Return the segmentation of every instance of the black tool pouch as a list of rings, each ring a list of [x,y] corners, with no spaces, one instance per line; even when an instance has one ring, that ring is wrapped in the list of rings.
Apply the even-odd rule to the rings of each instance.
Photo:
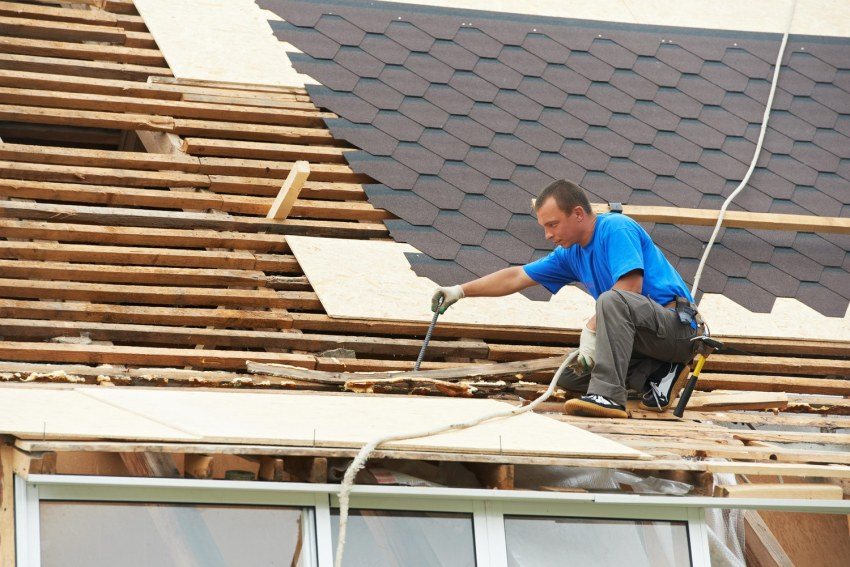
[[[694,329],[697,329],[697,312],[690,300],[684,297],[678,296],[675,299],[676,305],[675,310],[680,321],[683,325],[687,325]]]

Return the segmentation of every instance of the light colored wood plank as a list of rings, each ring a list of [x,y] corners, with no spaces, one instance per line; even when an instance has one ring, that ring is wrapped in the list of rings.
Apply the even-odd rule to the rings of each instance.
[[[286,109],[272,109],[236,106],[228,106],[171,100],[166,102],[155,98],[138,98],[131,96],[120,96],[96,93],[60,92],[4,87],[0,87],[0,102],[7,104],[93,111],[137,113],[207,120],[215,120],[304,127],[322,127],[327,114],[307,111]]]
[[[0,257],[9,259],[108,264],[181,268],[208,268],[254,270],[257,264],[256,256],[247,251],[213,251],[183,250],[175,248],[151,248],[123,246],[109,246],[74,244],[33,242],[0,241]]]
[[[79,282],[60,282],[40,280],[19,280],[4,278],[0,280],[0,296],[12,299],[56,299],[110,303],[136,303],[157,305],[194,306],[224,306],[271,307],[284,308],[291,305],[314,304],[302,298],[305,294],[301,292],[277,292],[266,289],[255,289],[251,290],[184,287],[144,286]]]
[[[0,105],[0,119],[25,123],[47,124],[134,130],[174,131],[175,122],[171,117],[115,112],[104,112],[58,109],[59,108],[36,107],[8,105]],[[2,48],[2,37],[0,37],[0,48]]]
[[[216,121],[178,118],[174,120],[174,132],[184,137],[191,136],[221,138],[228,138],[239,140],[291,143],[330,145],[343,145],[335,140],[328,130],[321,128],[312,128]]]
[[[5,567],[13,567],[16,563],[15,516],[14,481],[13,464],[14,446],[3,440],[0,444],[0,563]]]
[[[286,100],[271,98],[253,98],[241,96],[229,96],[223,95],[194,93],[186,92],[180,99],[189,102],[199,102],[222,105],[251,106],[272,108],[293,109],[309,111],[318,111],[318,109],[313,103],[294,100],[292,96],[290,100]]]
[[[311,146],[218,139],[198,138],[190,137],[183,140],[183,149],[186,153],[197,156],[241,158],[286,161],[306,160],[313,163],[320,162],[344,163],[344,152],[349,151],[344,148],[329,146]]]
[[[261,93],[267,96],[272,95],[284,94],[308,96],[306,88],[298,86],[283,86],[264,84],[253,84],[215,80],[208,80],[172,77],[163,79],[157,78],[152,79],[152,82],[166,84],[177,85],[183,87],[200,87],[212,89],[219,91],[225,91],[241,95]]]
[[[727,211],[724,217],[723,226],[729,227],[768,230],[787,230],[804,232],[850,234],[850,218],[826,217],[811,215],[793,215],[770,213],[761,213],[745,211]],[[623,213],[639,221],[644,222],[714,226],[720,211],[707,209],[689,209],[673,207],[658,207],[623,205]],[[609,208],[608,204],[592,204],[595,212],[608,212]]]
[[[29,162],[37,164],[89,166],[101,168],[120,169],[134,169],[154,171],[175,171],[189,173],[197,172],[200,167],[200,159],[184,154],[164,154],[90,149],[4,143],[0,148],[0,159],[17,162]],[[201,176],[192,180],[203,184],[208,180]],[[179,176],[175,181],[175,185],[179,184]]]
[[[0,53],[0,69],[21,72],[29,72],[43,74],[54,74],[58,76],[71,76],[110,80],[142,81],[151,76],[171,76],[171,71],[167,67],[149,66],[126,63],[89,60],[72,59],[57,57],[8,53]],[[65,83],[66,91],[70,83]],[[163,98],[167,98],[164,92]]]
[[[122,169],[76,165],[57,165],[20,162],[0,161],[0,176],[9,179],[18,179],[36,181],[50,181],[68,183],[86,183],[100,185],[114,185],[152,187],[205,187],[209,185],[209,178],[203,174],[191,173],[184,173],[180,171],[147,171],[139,169]],[[149,155],[139,152],[141,156]],[[51,159],[48,154],[47,161]]]
[[[181,229],[141,228],[125,226],[104,226],[55,222],[46,222],[0,218],[0,236],[16,239],[54,240],[60,242],[159,247],[167,246],[195,249],[220,248],[282,254],[290,251],[283,235],[232,232],[203,229]]]
[[[155,366],[192,366],[198,368],[223,369],[243,369],[248,358],[273,362],[285,361],[289,364],[311,367],[316,364],[313,356],[299,354],[187,349],[91,345],[30,343],[2,341],[0,345],[0,355],[4,360],[32,362],[62,362],[96,364],[125,364]]]
[[[272,198],[229,195],[221,195],[209,192],[182,192],[97,185],[87,185],[38,181],[0,179],[0,195],[12,197],[82,204],[96,204],[127,207],[142,207],[187,210],[217,210],[229,213],[266,216],[273,203]],[[365,220],[376,221],[394,217],[382,209],[377,209],[365,202],[340,202],[301,200],[294,202],[290,217],[336,220]],[[153,178],[157,184],[163,180],[158,176]],[[99,172],[95,175],[104,175]]]
[[[383,224],[368,222],[350,222],[292,219],[274,222],[259,218],[239,216],[225,216],[201,213],[162,211],[152,211],[140,209],[49,204],[8,201],[0,201],[0,217],[34,220],[62,220],[72,218],[77,222],[107,225],[142,226],[154,228],[201,228],[243,232],[266,232],[280,234],[320,234],[327,237],[356,238],[384,237],[388,233]]]
[[[166,344],[181,347],[202,344],[209,347],[246,348],[276,348],[315,352],[341,348],[349,349],[360,355],[388,355],[416,357],[422,341],[384,337],[366,337],[335,335],[305,334],[291,331],[287,332],[241,330],[204,329],[158,325],[139,325],[76,321],[40,320],[5,318],[4,323],[4,334],[7,339],[47,339],[59,336],[77,336],[86,334],[96,341],[108,341],[124,343]],[[429,345],[429,357],[456,356],[476,357],[486,353],[486,343],[471,341],[444,341],[434,340]],[[508,376],[507,382],[514,381],[516,377]]]
[[[166,285],[263,287],[265,283],[265,276],[261,271],[249,270],[156,267],[143,265],[131,266],[120,266],[93,264],[42,261],[29,261],[0,259],[0,271],[6,278],[89,282],[147,284]]]
[[[843,500],[843,492],[840,486],[832,484],[798,483],[756,483],[752,484],[716,485],[715,490],[715,496],[742,498],[765,498],[820,499]]]
[[[211,175],[247,176],[263,176],[284,179],[294,165],[290,162],[238,159],[232,158],[200,157],[201,172]],[[356,173],[347,165],[310,163],[310,174],[312,179],[322,181],[357,183],[369,182],[370,178],[362,174]]]
[[[7,318],[24,318],[63,321],[86,321],[123,324],[210,326],[217,328],[280,329],[290,328],[292,324],[291,317],[283,310],[222,309],[134,306],[81,302],[66,302],[14,300],[0,298],[0,316]]]
[[[112,26],[117,26],[117,19],[115,15],[102,11],[87,10],[31,5],[18,2],[5,2],[0,2],[0,15],[8,17],[21,17],[52,21],[93,24],[97,25]]]
[[[790,559],[765,522],[758,511],[748,510],[743,513],[745,530],[744,537],[746,543],[745,550],[745,556],[748,566],[759,567],[794,567],[794,563]]]
[[[12,37],[7,37],[0,36],[0,50],[5,53],[36,56],[57,57],[95,61],[104,61],[151,66],[167,66],[164,58],[159,50],[107,45],[90,44]]]
[[[701,390],[740,390],[835,395],[850,396],[850,380],[819,378],[807,378],[783,376],[769,376],[701,373],[696,387]]]
[[[127,36],[123,30],[114,26],[66,22],[55,22],[47,20],[12,17],[0,15],[0,34],[17,38],[28,38],[44,40],[81,42],[85,41],[124,44]]]
[[[293,206],[298,198],[301,190],[311,172],[311,168],[309,163],[305,161],[296,161],[292,166],[278,194],[267,213],[266,218],[277,220],[285,220],[292,210]]]

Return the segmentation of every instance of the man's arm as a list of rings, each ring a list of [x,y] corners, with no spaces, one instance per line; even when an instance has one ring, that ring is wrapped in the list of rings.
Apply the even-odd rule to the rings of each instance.
[[[465,297],[495,297],[508,295],[536,285],[536,282],[530,277],[526,273],[522,267],[515,266],[500,270],[477,279],[466,283],[461,286],[463,290]]]
[[[624,291],[628,291],[640,294],[643,286],[643,270],[634,270],[620,277],[611,288]],[[592,331],[596,331],[596,317],[595,315],[587,322],[587,327]]]

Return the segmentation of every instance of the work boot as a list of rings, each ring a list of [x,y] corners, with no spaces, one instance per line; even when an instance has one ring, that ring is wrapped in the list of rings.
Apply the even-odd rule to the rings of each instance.
[[[564,413],[570,415],[593,417],[618,418],[629,418],[625,407],[604,396],[593,394],[586,394],[577,399],[571,399],[566,402],[564,406]]]
[[[684,363],[663,363],[660,367],[647,377],[646,384],[641,398],[640,407],[645,410],[663,412],[679,394],[685,384],[690,367]]]

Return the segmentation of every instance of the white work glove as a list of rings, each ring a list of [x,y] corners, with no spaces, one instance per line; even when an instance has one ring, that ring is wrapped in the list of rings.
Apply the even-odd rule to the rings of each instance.
[[[585,326],[582,330],[581,334],[579,347],[570,354],[567,359],[568,361],[567,366],[573,370],[576,374],[583,374],[592,370],[595,364],[596,338],[596,333]]]
[[[459,285],[448,287],[440,287],[436,289],[432,297],[431,304],[431,311],[435,313],[439,307],[440,314],[444,314],[448,307],[465,297],[462,287]],[[444,301],[440,304],[441,297]]]

